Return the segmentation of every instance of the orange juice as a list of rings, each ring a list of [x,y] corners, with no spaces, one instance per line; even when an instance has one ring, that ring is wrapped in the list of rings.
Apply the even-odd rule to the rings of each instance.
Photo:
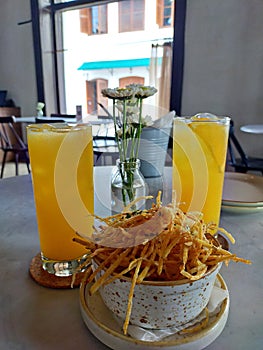
[[[173,187],[176,202],[183,211],[195,211],[204,213],[203,217],[205,222],[213,222],[218,225],[219,223],[222,195],[227,148],[229,125],[229,118],[220,118],[210,117],[205,115],[204,117],[198,116],[190,118],[176,118],[174,122],[173,141]]]
[[[93,219],[91,215],[94,210],[93,175],[93,159],[92,136],[91,126],[85,125],[79,125],[75,127],[70,127],[64,124],[42,125],[30,125],[27,130],[28,143],[31,167],[38,226],[40,241],[41,254],[44,261],[65,261],[69,262],[84,255],[86,251],[82,246],[72,241],[77,231],[86,235],[91,235]],[[48,265],[43,267],[48,269]]]

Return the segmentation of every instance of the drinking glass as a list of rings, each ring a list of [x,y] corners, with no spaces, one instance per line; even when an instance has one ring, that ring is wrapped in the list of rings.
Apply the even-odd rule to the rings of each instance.
[[[206,113],[187,118],[183,117],[178,117],[174,119],[173,142],[173,191],[176,201],[181,209],[185,212],[202,212],[204,221],[219,224],[221,205],[228,138],[230,117],[219,117]]]
[[[29,153],[32,172],[32,177],[40,244],[42,264],[43,268],[50,273],[59,276],[67,276],[72,275],[85,259],[86,249],[79,244],[74,242],[72,237],[76,236],[76,232],[89,237],[92,233],[94,205],[93,172],[92,128],[87,124],[72,126],[65,124],[36,124],[27,126],[27,133]]]

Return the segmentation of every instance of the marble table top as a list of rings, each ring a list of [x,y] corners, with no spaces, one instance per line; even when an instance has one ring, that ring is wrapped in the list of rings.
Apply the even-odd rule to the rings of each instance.
[[[98,350],[109,349],[92,335],[83,322],[80,312],[78,289],[66,290],[56,290],[42,287],[34,282],[29,275],[28,270],[31,259],[39,250],[39,245],[34,202],[30,175],[24,175],[0,180],[0,328],[0,349],[11,350],[55,350],[87,349]],[[222,212],[221,219],[221,226],[231,232],[236,238],[236,244],[230,247],[238,256],[253,260],[251,265],[230,262],[229,267],[223,266],[221,272],[230,292],[230,310],[227,323],[221,335],[211,344],[206,349],[211,350],[233,350],[262,349],[263,339],[262,331],[263,321],[263,275],[262,271],[263,261],[263,213],[245,214],[231,214]],[[95,183],[95,205],[96,213],[103,216],[108,214],[109,209],[108,202],[110,198],[109,189],[110,167],[96,167],[94,171]],[[171,168],[165,170],[164,179],[152,180],[151,186],[158,186],[163,183],[164,190],[169,196],[171,175]]]

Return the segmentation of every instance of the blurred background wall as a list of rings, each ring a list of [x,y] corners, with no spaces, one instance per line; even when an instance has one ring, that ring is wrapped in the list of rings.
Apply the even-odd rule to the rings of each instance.
[[[30,20],[31,16],[30,7],[30,0],[9,0],[7,1],[1,1],[0,8],[0,90],[8,90],[7,98],[12,99],[16,105],[20,107],[22,115],[34,115],[37,99],[34,58],[31,23],[22,25],[18,25],[19,22]]]
[[[234,119],[238,136],[245,145],[246,150],[251,154],[263,155],[263,135],[251,135],[239,131],[240,124],[263,123],[263,0],[187,0],[187,7],[185,41],[185,52],[184,75],[182,106],[182,114],[189,115],[205,111],[221,115],[229,115]]]

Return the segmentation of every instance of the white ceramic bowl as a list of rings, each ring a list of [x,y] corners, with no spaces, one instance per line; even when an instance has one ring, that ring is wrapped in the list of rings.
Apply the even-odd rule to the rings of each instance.
[[[161,282],[156,282],[144,281],[143,283],[136,285],[134,290],[132,310],[130,319],[130,323],[142,327],[152,329],[161,329],[171,327],[176,327],[184,324],[192,320],[199,315],[206,306],[209,300],[216,277],[222,264],[218,264],[200,279],[195,281],[181,280],[183,281]],[[114,280],[113,282],[100,288],[99,290],[102,298],[107,307],[117,316],[124,320],[126,315],[129,294],[131,283],[131,279],[124,277],[123,278]]]

